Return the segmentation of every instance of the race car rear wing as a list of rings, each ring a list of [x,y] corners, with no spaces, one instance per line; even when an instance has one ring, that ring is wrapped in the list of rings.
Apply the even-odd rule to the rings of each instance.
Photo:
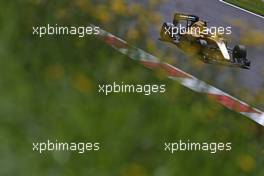
[[[178,25],[179,21],[184,20],[192,22],[190,23],[195,23],[195,22],[199,21],[199,17],[195,15],[191,15],[182,13],[175,13],[174,16],[173,23],[174,25]]]

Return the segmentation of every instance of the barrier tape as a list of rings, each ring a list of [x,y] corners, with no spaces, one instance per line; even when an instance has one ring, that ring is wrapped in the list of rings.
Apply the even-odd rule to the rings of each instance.
[[[139,61],[141,64],[150,69],[162,69],[166,73],[169,78],[178,82],[182,85],[196,92],[206,94],[211,97],[217,102],[231,110],[241,114],[251,119],[264,127],[264,114],[261,110],[254,108],[242,101],[226,93],[219,89],[214,87],[179,69],[169,64],[164,62],[160,62],[158,58],[140,49],[130,45],[125,41],[101,29],[100,30],[100,34],[96,36],[104,41],[104,42],[117,50],[122,53],[126,55],[131,59]]]

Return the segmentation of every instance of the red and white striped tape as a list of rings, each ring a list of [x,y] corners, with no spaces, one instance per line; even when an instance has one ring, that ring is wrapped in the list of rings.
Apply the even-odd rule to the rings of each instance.
[[[214,87],[179,69],[167,63],[160,62],[158,58],[138,48],[134,47],[130,45],[125,41],[101,29],[100,30],[100,34],[96,36],[102,39],[106,43],[114,48],[120,52],[126,55],[130,58],[138,61],[146,67],[151,69],[155,69],[159,68],[166,72],[167,76],[172,79],[178,82],[184,86],[194,91],[206,94],[211,97],[216,101],[226,107],[245,116],[246,116],[263,126],[264,126],[264,114],[261,110],[251,107],[247,104],[228,94],[224,92],[219,89]]]

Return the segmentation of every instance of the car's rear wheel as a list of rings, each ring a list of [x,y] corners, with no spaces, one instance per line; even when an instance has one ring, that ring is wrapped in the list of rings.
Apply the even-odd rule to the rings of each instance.
[[[170,30],[172,26],[170,26],[166,23],[163,23],[163,24],[160,31],[160,39],[164,41],[172,42],[173,40],[173,39],[170,35],[170,31],[172,30]]]

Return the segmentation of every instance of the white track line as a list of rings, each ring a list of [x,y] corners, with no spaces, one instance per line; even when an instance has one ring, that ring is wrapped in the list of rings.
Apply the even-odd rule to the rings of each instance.
[[[258,14],[254,13],[250,11],[237,6],[227,2],[223,0],[220,0],[218,1],[228,5],[240,10],[244,11],[245,12],[249,13],[253,15],[261,18],[264,19],[264,16],[262,16]]]

